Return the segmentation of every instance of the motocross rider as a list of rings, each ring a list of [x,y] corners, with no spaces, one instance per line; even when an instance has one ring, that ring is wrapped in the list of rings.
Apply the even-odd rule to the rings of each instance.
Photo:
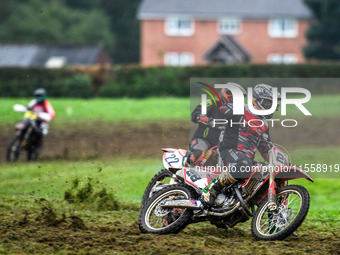
[[[261,134],[265,133],[268,135],[268,139],[270,140],[269,133],[268,119],[272,118],[272,114],[265,116],[255,115],[250,112],[248,106],[245,106],[244,115],[233,115],[232,105],[228,102],[220,107],[219,112],[229,121],[226,125],[222,142],[220,144],[219,148],[221,157],[225,167],[222,173],[215,182],[210,183],[207,192],[203,194],[203,199],[209,206],[213,205],[216,197],[222,189],[239,181],[243,181],[251,175],[253,169],[252,166],[260,164],[254,161],[255,152],[258,148],[264,160],[268,160],[268,152],[269,148],[263,140]],[[253,106],[259,110],[265,110],[271,108],[273,100],[272,87],[265,84],[258,84],[253,89]],[[252,124],[248,126],[248,124],[251,119]],[[278,100],[280,100],[280,95],[278,95]],[[231,125],[231,119],[234,124]]]
[[[51,104],[47,99],[46,89],[40,88],[34,91],[34,98],[28,105],[28,109],[29,109],[36,113],[43,112],[50,114],[51,120],[55,118],[55,112]],[[43,136],[47,135],[48,131],[48,125],[45,120],[40,119],[38,118],[36,123],[39,128],[38,136],[38,140],[41,144]]]
[[[190,157],[190,161],[191,165],[199,165],[205,157],[207,152],[210,148],[219,144],[219,140],[221,132],[221,129],[215,128],[211,126],[212,119],[220,119],[224,116],[218,111],[221,106],[219,101],[215,104],[211,100],[207,100],[207,115],[201,115],[201,105],[198,105],[194,110],[191,115],[191,119],[194,123],[198,123],[198,126],[191,141],[190,146],[190,150],[191,152]],[[220,96],[223,105],[228,103],[232,105],[233,101],[231,90],[223,88],[221,91]],[[245,96],[246,92],[239,84],[233,83],[228,83],[240,88]],[[205,165],[209,165],[208,160]]]

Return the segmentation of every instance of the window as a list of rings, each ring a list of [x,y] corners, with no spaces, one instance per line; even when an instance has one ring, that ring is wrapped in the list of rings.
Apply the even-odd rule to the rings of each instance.
[[[237,19],[228,18],[224,18],[224,19],[219,20],[218,25],[218,30],[220,34],[238,34],[240,31],[240,21]]]
[[[279,64],[294,64],[298,62],[298,59],[296,55],[294,54],[278,54],[274,53],[276,54],[270,54],[267,59],[268,63]]]
[[[182,53],[172,52],[168,52],[170,53],[166,53],[165,56],[164,61],[165,65],[170,66],[189,66],[194,64],[194,56],[192,53],[186,52]]]
[[[165,24],[165,34],[171,36],[190,36],[194,34],[194,24],[193,20],[189,18],[179,17],[171,17],[166,19]]]
[[[269,36],[272,37],[286,37],[290,38],[295,37],[298,35],[297,21],[295,19],[287,18],[283,18],[279,19],[273,19],[269,21]]]

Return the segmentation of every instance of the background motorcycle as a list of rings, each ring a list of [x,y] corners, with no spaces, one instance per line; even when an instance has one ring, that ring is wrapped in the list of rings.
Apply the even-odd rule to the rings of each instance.
[[[252,234],[258,240],[281,240],[292,234],[302,224],[309,210],[310,199],[308,191],[303,186],[293,185],[288,185],[288,180],[302,178],[314,182],[304,171],[296,167],[291,166],[289,154],[284,152],[277,146],[268,141],[270,147],[269,156],[269,165],[259,167],[261,171],[254,171],[245,183],[232,185],[223,189],[216,199],[212,207],[205,206],[200,199],[205,187],[220,174],[218,173],[199,171],[187,167],[179,170],[175,166],[169,169],[175,174],[177,179],[183,180],[180,184],[169,185],[159,191],[150,198],[141,210],[139,218],[139,228],[142,233],[169,234],[177,233],[191,223],[208,221],[219,227],[232,227],[240,222],[244,222],[253,217],[251,226]]]
[[[18,160],[22,149],[25,149],[27,152],[27,160],[36,160],[40,152],[42,139],[41,131],[39,126],[39,122],[44,121],[51,121],[49,114],[43,112],[35,113],[26,107],[22,105],[17,104],[12,108],[17,112],[21,112],[25,114],[23,120],[15,125],[15,129],[16,133],[9,146],[7,152],[6,156],[6,160],[10,162],[14,162]]]

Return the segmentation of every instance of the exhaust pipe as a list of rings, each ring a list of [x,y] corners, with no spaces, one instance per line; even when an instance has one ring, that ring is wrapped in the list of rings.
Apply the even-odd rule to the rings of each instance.
[[[195,210],[203,209],[204,206],[203,205],[201,201],[197,200],[171,200],[173,201],[168,201],[163,205],[160,207],[165,208],[185,208]]]
[[[208,211],[207,214],[209,216],[213,216],[224,217],[229,215],[235,212],[240,206],[240,202],[238,202],[232,209],[226,212],[220,213]]]

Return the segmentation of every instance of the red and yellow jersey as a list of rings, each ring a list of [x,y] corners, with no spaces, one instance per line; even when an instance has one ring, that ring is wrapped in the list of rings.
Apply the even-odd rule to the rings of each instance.
[[[50,114],[51,120],[55,118],[55,112],[51,104],[48,100],[44,100],[44,102],[42,103],[38,103],[34,98],[28,105],[28,107],[32,109],[32,111],[36,113],[43,112]]]

